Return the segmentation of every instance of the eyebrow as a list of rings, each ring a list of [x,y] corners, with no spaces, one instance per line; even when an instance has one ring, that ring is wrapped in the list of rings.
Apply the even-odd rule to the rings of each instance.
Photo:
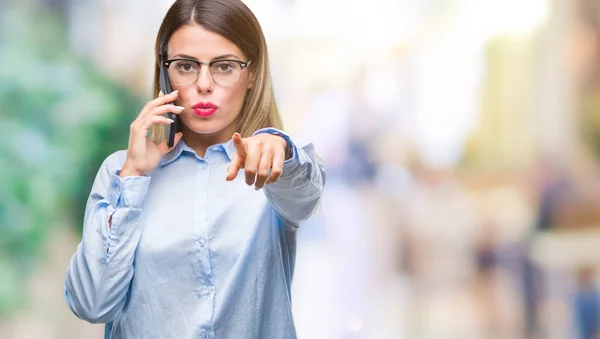
[[[223,55],[222,55],[212,58],[211,61],[223,59],[232,58],[239,60],[240,58],[233,54],[225,54]],[[172,57],[173,58],[184,58],[191,59],[199,61],[197,58],[189,55],[183,54],[177,54]]]

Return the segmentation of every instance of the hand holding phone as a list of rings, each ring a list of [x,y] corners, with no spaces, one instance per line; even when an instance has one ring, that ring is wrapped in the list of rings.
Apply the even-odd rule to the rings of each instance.
[[[133,176],[142,176],[147,174],[157,167],[162,157],[170,151],[173,147],[182,138],[182,133],[177,131],[177,115],[183,111],[183,107],[173,105],[178,95],[177,91],[173,91],[165,68],[161,67],[159,71],[159,87],[164,94],[150,101],[146,104],[130,127],[130,135],[127,153],[127,157],[119,175],[122,177]],[[166,132],[166,141],[156,145],[153,141],[148,139],[148,134],[151,127],[156,124],[161,124],[165,126]]]

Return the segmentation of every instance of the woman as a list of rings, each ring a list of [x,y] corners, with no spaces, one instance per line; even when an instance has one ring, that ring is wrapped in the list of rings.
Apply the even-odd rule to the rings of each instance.
[[[240,0],[177,0],[168,11],[158,33],[156,48],[155,91],[157,98],[147,103],[131,126],[128,150],[114,153],[105,160],[96,177],[86,208],[83,237],[67,269],[65,284],[66,303],[77,316],[92,323],[106,323],[105,338],[297,338],[291,312],[290,289],[294,266],[296,229],[315,211],[323,191],[325,172],[310,143],[282,132],[271,85],[265,39],[256,18]],[[164,126],[171,123],[164,113],[176,113],[179,126],[173,149],[168,147],[163,135]],[[159,64],[167,66],[174,93],[163,95],[158,93]]]

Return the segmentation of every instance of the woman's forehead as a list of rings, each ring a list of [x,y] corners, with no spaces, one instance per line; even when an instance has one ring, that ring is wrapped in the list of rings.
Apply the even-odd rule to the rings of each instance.
[[[168,59],[176,55],[184,55],[191,56],[199,60],[210,60],[218,56],[225,55],[234,55],[241,59],[244,59],[244,55],[237,45],[220,35],[216,33],[207,30],[201,26],[197,25],[185,25],[174,32],[169,40],[168,47]]]

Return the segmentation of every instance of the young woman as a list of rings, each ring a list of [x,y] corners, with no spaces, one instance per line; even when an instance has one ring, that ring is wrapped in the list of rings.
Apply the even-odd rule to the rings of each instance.
[[[131,125],[128,149],[111,154],[100,167],[87,203],[82,240],[67,269],[65,284],[65,300],[76,316],[93,323],[106,323],[106,338],[276,338],[297,338],[291,311],[290,289],[294,267],[296,230],[314,211],[323,193],[325,173],[311,143],[283,132],[271,85],[266,43],[261,29],[252,12],[239,0],[178,0],[169,9],[159,30],[156,43],[155,93],[157,98],[148,102]],[[176,113],[179,126],[175,147],[169,148],[164,138],[164,126],[171,123],[164,113]],[[163,95],[158,92],[159,65],[167,67],[174,93]]]

